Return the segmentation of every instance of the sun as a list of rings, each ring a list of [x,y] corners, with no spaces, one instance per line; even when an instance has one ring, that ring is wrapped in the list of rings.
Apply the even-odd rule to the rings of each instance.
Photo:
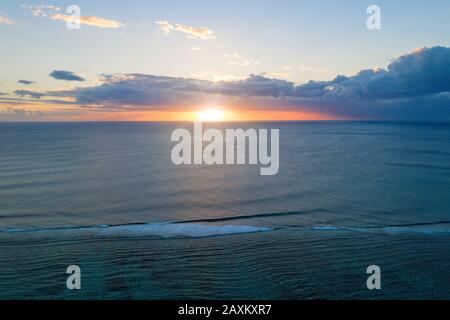
[[[224,121],[225,119],[225,113],[223,110],[217,109],[207,109],[197,113],[197,116],[198,120],[205,122],[215,122]]]

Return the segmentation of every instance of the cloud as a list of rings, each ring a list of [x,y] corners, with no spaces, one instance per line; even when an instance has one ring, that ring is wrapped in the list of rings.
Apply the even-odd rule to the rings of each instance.
[[[104,18],[95,16],[81,16],[80,19],[80,23],[85,25],[92,26],[100,28],[111,28],[115,29],[120,28],[124,25],[123,23],[118,21]],[[52,20],[59,20],[69,22],[75,21],[74,20],[73,16],[58,13],[51,16]]]
[[[18,83],[24,85],[30,85],[35,83],[34,81],[26,80],[19,80]]]
[[[79,76],[78,76],[72,72],[68,71],[55,70],[49,75],[55,79],[59,80],[72,81],[85,81],[85,79]]]
[[[363,70],[353,76],[338,76],[330,81],[313,81],[300,85],[284,80],[269,78],[266,74],[252,75],[245,80],[222,81],[218,82],[185,78],[165,77],[141,74],[131,74],[111,75],[104,77],[102,85],[65,91],[46,93],[50,95],[74,98],[78,104],[105,108],[122,109],[126,108],[151,109],[186,106],[195,106],[206,101],[219,99],[225,103],[231,103],[235,105],[273,110],[288,110],[321,113],[347,119],[408,120],[450,120],[450,48],[442,47],[434,47],[417,50],[396,59],[385,69]]]
[[[8,117],[5,116],[23,116],[27,114],[27,111],[23,109],[19,109],[13,108],[9,106],[0,106],[0,119],[4,119]]]
[[[52,5],[22,5],[23,8],[29,10],[32,14],[33,16],[40,17],[47,17],[52,15],[62,10],[61,7],[56,6]]]
[[[220,96],[246,98],[257,97],[272,97],[276,98],[294,96],[296,89],[294,84],[284,80],[270,79],[260,75],[252,75],[245,80],[213,82],[215,81],[182,78],[168,77],[140,74],[122,74],[105,76],[103,85],[89,88],[78,88],[73,90],[47,93],[54,96],[75,98],[77,103],[81,105],[95,105],[110,108],[118,108],[134,106],[139,107],[152,107],[194,105],[201,102],[211,96]]]
[[[19,96],[22,97],[30,97],[34,99],[40,99],[44,96],[46,96],[46,94],[44,93],[32,91],[24,90],[16,90],[14,93]]]
[[[292,75],[288,72],[271,72],[264,74],[274,78],[288,78]]]
[[[260,62],[250,60],[242,57],[239,54],[235,53],[233,54],[226,54],[223,56],[227,59],[226,63],[232,65],[245,66],[254,65],[258,65],[259,63]]]
[[[81,105],[91,105],[104,106],[108,108],[120,108],[132,106],[143,107],[149,107],[177,105],[184,101],[195,102],[202,88],[207,87],[211,82],[203,80],[199,80],[158,76],[138,74],[128,74],[124,75],[108,75],[103,79],[104,83],[99,86],[88,88],[78,88],[73,90],[48,93],[54,96],[75,98],[77,103]]]
[[[318,82],[310,81],[309,83],[297,88],[297,96],[316,97],[368,99],[377,99],[404,98],[421,96],[446,92],[450,91],[450,48],[444,47],[435,47],[431,48],[423,48],[402,56],[392,62],[387,69],[363,70],[354,76],[350,77],[340,76],[331,81]]]
[[[38,17],[51,18],[49,19],[69,22],[73,22],[75,18],[71,15],[68,15],[61,13],[62,9],[61,7],[52,5],[22,5],[22,7],[31,12],[33,16]],[[80,16],[80,23],[86,25],[92,26],[100,28],[121,28],[124,24],[118,21],[101,17],[93,16]]]
[[[213,31],[205,27],[194,27],[189,25],[179,24],[181,23],[172,24],[166,20],[155,21],[155,23],[163,33],[167,34],[172,33],[170,32],[175,31],[185,34],[188,39],[212,40],[216,39]]]
[[[240,81],[224,82],[220,83],[213,88],[210,92],[213,93],[237,97],[279,97],[292,96],[295,91],[295,85],[291,82],[284,80],[267,78],[262,75],[252,75],[248,78]]]
[[[210,80],[214,82],[233,81],[243,80],[247,78],[245,77],[233,74],[221,73],[214,72],[210,71],[202,71],[204,72],[194,73],[190,74],[190,76],[197,79],[201,79]]]
[[[302,64],[300,66],[300,70],[308,72],[313,72],[322,73],[326,71],[326,68],[320,67],[312,67],[306,66]]]
[[[207,50],[207,48],[205,47],[193,47],[188,49],[189,51],[195,53],[193,52],[197,52]]]
[[[48,111],[30,110],[22,107],[5,105],[5,106],[0,105],[0,121],[43,121],[50,121],[59,120],[64,117],[71,116],[75,116],[80,114],[80,112],[71,111],[65,110],[57,111]]]
[[[11,19],[10,19],[6,16],[0,13],[0,24],[11,24],[13,23]]]
[[[48,96],[48,93],[35,92],[25,91],[27,92],[17,91],[23,95],[17,94],[20,96],[19,98],[15,97],[4,97],[0,95],[0,105],[4,104],[11,105],[26,105],[31,103],[34,104],[38,101],[36,101],[37,98],[42,105],[48,104],[53,105],[65,105],[78,106],[74,102],[69,100],[51,99],[42,99],[43,96]],[[34,96],[30,96],[31,93]]]
[[[176,30],[185,34],[186,34],[187,38],[192,39],[210,40],[214,40],[215,39],[214,32],[211,30],[205,27],[194,27],[187,25],[179,24],[177,23],[175,27],[175,31]]]
[[[166,20],[163,20],[159,21],[155,21],[155,25],[156,24],[159,26],[160,30],[164,32],[165,34],[169,34],[170,32],[174,30],[174,26],[171,24]]]

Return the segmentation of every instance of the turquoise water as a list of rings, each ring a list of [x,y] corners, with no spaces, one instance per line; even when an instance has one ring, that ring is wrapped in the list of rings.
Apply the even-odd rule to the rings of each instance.
[[[172,129],[190,124],[110,123],[0,123],[0,298],[137,299],[241,298],[245,299],[380,298],[409,299],[450,298],[450,124],[335,122],[291,122],[293,123],[218,124],[221,128],[248,127],[280,129],[280,173],[275,176],[260,176],[259,166],[174,166],[170,159]],[[66,266],[78,264],[82,271],[82,290],[74,292],[66,289]],[[368,291],[366,285],[366,268],[374,263],[382,268],[382,291]]]

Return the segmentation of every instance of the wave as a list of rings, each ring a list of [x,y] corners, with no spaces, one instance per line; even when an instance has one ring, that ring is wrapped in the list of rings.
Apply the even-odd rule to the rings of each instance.
[[[254,214],[246,215],[242,215],[225,217],[207,218],[199,219],[185,220],[178,222],[174,223],[195,223],[204,222],[208,223],[215,222],[222,222],[238,220],[245,220],[259,218],[278,217],[282,216],[286,216],[303,215],[316,213],[321,212],[332,212],[326,209],[312,209],[314,210],[304,211],[281,212],[263,213]]]
[[[166,238],[186,237],[193,238],[221,236],[239,234],[262,232],[272,231],[274,228],[248,226],[244,225],[212,225],[192,223],[168,222],[166,223],[152,223],[146,224],[142,223],[115,225],[106,225],[66,227],[54,228],[21,228],[1,229],[0,233],[13,234],[22,233],[44,234],[49,236],[62,234],[67,235],[91,236],[89,235],[102,236],[152,236]]]
[[[450,234],[450,228],[444,228],[438,226],[449,225],[450,221],[438,221],[436,222],[426,222],[403,224],[382,225],[350,227],[342,226],[316,226],[311,228],[311,230],[316,231],[343,231],[366,232],[377,232],[381,231],[385,233],[393,235],[405,233],[405,234],[409,233],[434,235],[435,234]]]
[[[231,225],[215,224],[234,220],[259,219],[258,218],[300,215],[328,211],[323,209],[316,209],[309,211],[281,212],[223,217],[156,223],[138,223],[111,225],[78,226],[45,228],[14,228],[0,229],[0,234],[31,234],[49,238],[54,237],[87,237],[91,238],[104,237],[147,237],[151,236],[163,238],[200,238],[264,232],[279,230],[289,230],[323,232],[339,231],[373,233],[383,232],[391,235],[405,233],[418,233],[431,235],[436,234],[450,234],[450,227],[442,227],[450,224],[450,220],[427,222],[419,222],[403,224],[370,225],[366,226],[320,225],[292,225],[272,227],[264,226],[255,226],[236,224]]]

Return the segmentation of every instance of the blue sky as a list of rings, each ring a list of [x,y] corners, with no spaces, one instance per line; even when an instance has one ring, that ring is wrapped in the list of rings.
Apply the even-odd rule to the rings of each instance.
[[[12,22],[0,24],[0,35],[3,47],[0,51],[0,92],[11,99],[21,99],[13,92],[20,90],[43,92],[69,90],[80,87],[92,87],[102,83],[101,74],[141,74],[217,81],[221,80],[234,81],[244,80],[251,74],[288,81],[298,85],[313,80],[319,81],[332,80],[338,75],[352,76],[365,69],[385,68],[395,59],[418,48],[439,46],[450,47],[449,1],[433,1],[431,5],[423,1],[366,1],[362,0],[328,1],[271,0],[223,1],[125,1],[114,0],[41,2],[3,0],[0,5],[0,15]],[[33,16],[32,11],[22,6],[56,5],[62,8],[61,14],[71,4],[79,5],[83,16],[95,16],[123,23],[121,28],[100,28],[83,24],[81,30],[68,30],[64,22],[41,16]],[[214,39],[207,40],[187,38],[188,34],[174,30],[167,34],[159,28],[155,21],[167,21],[174,29],[177,24],[198,28],[203,27],[214,32]],[[372,4],[380,6],[382,14],[382,30],[371,31],[366,28],[367,7]],[[87,80],[82,82],[64,81],[48,76],[55,70],[69,71]],[[17,84],[19,80],[35,81],[30,85]],[[7,100],[0,101],[0,106],[5,106]],[[17,102],[8,108],[18,108]]]

